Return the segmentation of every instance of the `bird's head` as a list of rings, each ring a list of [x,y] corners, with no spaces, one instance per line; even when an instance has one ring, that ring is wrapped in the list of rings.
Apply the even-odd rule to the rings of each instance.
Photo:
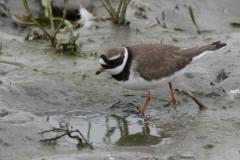
[[[101,66],[96,73],[96,75],[100,74],[101,72],[106,71],[110,73],[111,75],[115,75],[120,73],[124,69],[126,62],[128,56],[127,49],[123,47],[119,47],[117,48],[112,48],[105,50],[101,56],[100,55],[99,61]]]

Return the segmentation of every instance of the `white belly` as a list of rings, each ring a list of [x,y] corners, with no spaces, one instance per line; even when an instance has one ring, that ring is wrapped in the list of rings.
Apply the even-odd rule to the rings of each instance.
[[[118,82],[125,88],[135,90],[147,90],[154,89],[160,87],[160,84],[165,82],[162,81],[164,81],[168,78],[164,78],[160,80],[157,80],[147,81],[140,77],[134,77],[131,75],[130,74],[129,79],[128,81],[121,82],[123,81]]]
[[[128,81],[120,81],[119,84],[120,84],[125,88],[135,90],[148,90],[155,89],[161,86],[160,85],[160,84],[164,84],[168,85],[168,82],[171,82],[180,75],[184,73],[188,69],[190,65],[188,65],[183,69],[179,71],[175,72],[176,73],[168,77],[163,78],[159,80],[146,81],[146,80],[139,76],[139,74],[135,72],[133,72],[133,69],[131,69],[130,74]]]

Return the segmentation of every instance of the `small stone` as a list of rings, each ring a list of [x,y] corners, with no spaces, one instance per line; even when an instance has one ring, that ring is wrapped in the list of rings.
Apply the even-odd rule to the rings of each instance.
[[[179,158],[194,158],[194,154],[191,152],[186,152],[181,154],[180,153]]]
[[[205,143],[204,148],[213,148],[215,146],[212,144],[208,144],[210,143],[206,144]]]

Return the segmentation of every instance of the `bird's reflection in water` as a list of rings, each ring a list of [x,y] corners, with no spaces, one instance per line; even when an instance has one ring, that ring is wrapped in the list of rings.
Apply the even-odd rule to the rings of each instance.
[[[143,119],[145,120],[143,121],[139,118],[119,117],[121,116],[114,115],[110,115],[117,120],[118,127],[114,127],[108,128],[108,126],[106,122],[107,130],[105,136],[103,139],[105,141],[106,139],[111,140],[111,136],[115,131],[118,128],[120,132],[120,136],[118,140],[114,143],[121,146],[138,146],[155,145],[159,143],[160,143],[161,139],[159,136],[149,134],[151,133],[151,132],[147,118]],[[137,132],[138,128],[137,130],[136,127],[140,127],[141,128],[141,132]],[[137,120],[137,123],[131,122],[135,120],[133,119]],[[128,130],[132,130],[133,134],[130,134],[132,133]]]
[[[57,115],[53,115],[49,116],[49,121],[54,127],[58,128],[62,126],[66,123],[74,129],[78,129],[90,143],[92,141],[94,146],[112,145],[131,146],[142,146],[160,144],[161,140],[160,136],[157,134],[157,130],[154,123],[150,120],[145,117],[143,118],[139,117],[135,115],[125,116],[121,116],[113,114],[103,114],[91,112],[92,113],[81,111],[74,111],[74,115],[72,112],[65,114],[67,113]],[[66,137],[66,141],[67,140],[73,143],[77,143],[76,140]]]

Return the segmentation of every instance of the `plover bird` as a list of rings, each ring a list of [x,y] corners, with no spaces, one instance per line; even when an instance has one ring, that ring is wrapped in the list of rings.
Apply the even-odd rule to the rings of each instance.
[[[164,82],[169,84],[172,96],[172,100],[168,103],[178,103],[178,102],[175,96],[171,81],[177,76],[179,72],[194,61],[198,59],[206,54],[217,50],[222,48],[228,44],[226,43],[221,43],[219,41],[208,45],[200,47],[187,48],[187,49],[170,45],[164,44],[152,43],[154,44],[141,44],[133,45],[125,47],[121,47],[111,48],[104,51],[99,60],[101,66],[96,73],[97,75],[104,71],[109,72],[113,78],[117,80],[122,86],[128,89],[137,90],[144,90],[148,91],[148,94],[146,102],[140,114],[144,112],[150,101],[151,97],[150,89],[158,88],[160,83],[164,83]]]

